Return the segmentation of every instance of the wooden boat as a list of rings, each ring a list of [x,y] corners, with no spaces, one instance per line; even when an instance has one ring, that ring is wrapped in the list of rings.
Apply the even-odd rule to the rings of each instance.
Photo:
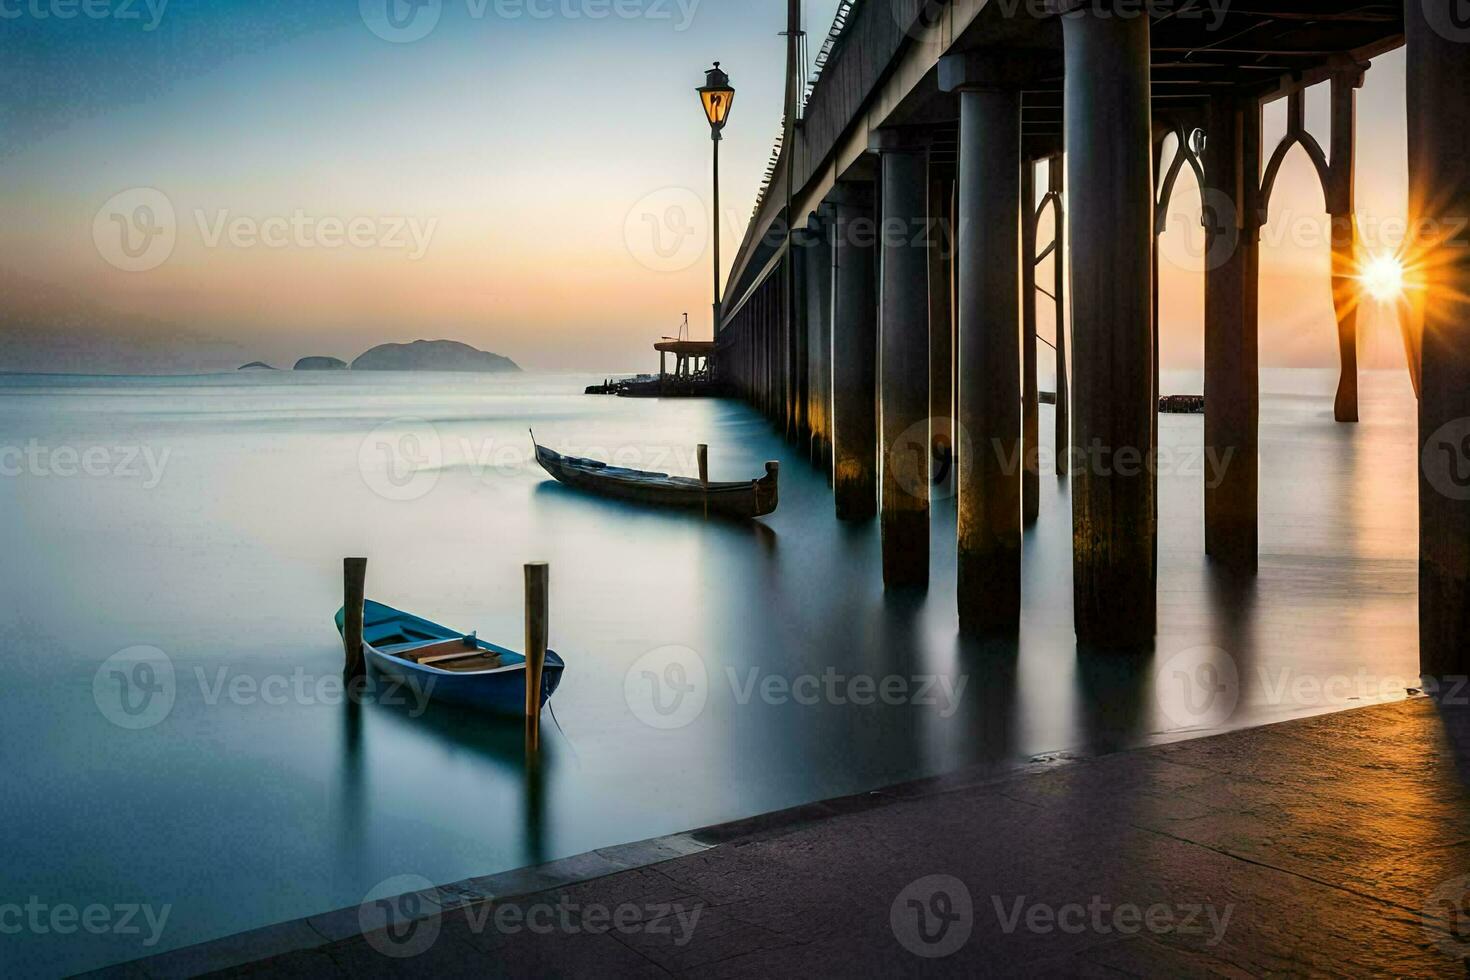
[[[382,675],[406,685],[432,699],[502,714],[525,716],[526,703],[525,656],[479,639],[475,634],[466,635],[377,602],[367,601],[364,605],[364,656],[369,667]],[[565,664],[558,654],[547,651],[542,679],[541,702],[544,706],[559,685]],[[339,633],[344,629],[345,609],[335,615]]]
[[[766,475],[759,479],[740,482],[702,482],[697,479],[611,466],[601,461],[563,455],[534,442],[537,462],[549,475],[562,484],[616,498],[657,506],[703,511],[709,514],[738,519],[751,519],[772,513],[777,508],[779,462],[766,462]]]

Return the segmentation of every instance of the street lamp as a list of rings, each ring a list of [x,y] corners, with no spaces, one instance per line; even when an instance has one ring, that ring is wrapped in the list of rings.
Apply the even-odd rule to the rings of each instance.
[[[717,334],[719,327],[720,301],[720,233],[721,219],[719,199],[719,143],[734,99],[735,91],[729,84],[729,76],[720,69],[720,62],[716,61],[713,68],[706,70],[706,84],[697,89],[706,116],[710,125],[713,144],[713,240],[714,276],[713,331]]]

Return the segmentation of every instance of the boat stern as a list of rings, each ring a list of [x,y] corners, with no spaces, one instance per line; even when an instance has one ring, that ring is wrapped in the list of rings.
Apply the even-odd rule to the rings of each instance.
[[[765,465],[766,475],[753,483],[755,491],[756,507],[755,517],[769,514],[775,511],[779,502],[778,491],[778,485],[780,465],[779,461],[767,461]]]

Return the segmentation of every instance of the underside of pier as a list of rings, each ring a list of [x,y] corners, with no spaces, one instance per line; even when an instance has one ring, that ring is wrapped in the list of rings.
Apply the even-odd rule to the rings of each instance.
[[[1200,184],[1205,242],[1205,448],[1210,459],[1230,461],[1204,473],[1206,553],[1229,574],[1253,575],[1258,555],[1259,235],[1284,156],[1299,146],[1319,176],[1332,226],[1332,294],[1341,361],[1333,417],[1345,424],[1358,421],[1357,317],[1361,252],[1354,207],[1356,94],[1375,57],[1407,44],[1411,233],[1401,256],[1411,288],[1403,317],[1408,367],[1421,394],[1421,620],[1425,671],[1470,670],[1459,640],[1470,626],[1470,491],[1457,481],[1470,445],[1470,249],[1452,233],[1457,215],[1470,214],[1469,29],[1453,0],[1385,2],[1142,0],[858,0],[842,3],[812,80],[799,85],[792,58],[784,133],[726,287],[717,342],[733,388],[772,417],[833,478],[839,519],[882,517],[885,585],[924,587],[930,481],[953,481],[958,497],[958,607],[963,630],[1006,633],[1017,626],[1021,529],[1037,515],[1038,338],[1055,361],[1058,479],[1071,480],[1075,628],[1081,644],[1147,647],[1155,631],[1158,362],[1157,243],[1172,190],[1186,167]],[[1319,84],[1330,100],[1330,136],[1321,143],[1305,126],[1306,91]],[[1262,108],[1286,100],[1287,132],[1277,145],[1262,145]],[[1038,337],[1037,303],[1054,305],[1056,332]],[[799,3],[792,2],[788,32],[801,31]]]

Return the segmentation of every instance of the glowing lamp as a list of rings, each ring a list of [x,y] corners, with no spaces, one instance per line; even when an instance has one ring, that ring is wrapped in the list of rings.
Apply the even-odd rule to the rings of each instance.
[[[706,70],[706,84],[698,89],[702,105],[711,128],[713,139],[719,140],[721,131],[725,125],[734,99],[735,91],[729,84],[729,76],[720,69],[720,62],[715,62],[713,68]]]

